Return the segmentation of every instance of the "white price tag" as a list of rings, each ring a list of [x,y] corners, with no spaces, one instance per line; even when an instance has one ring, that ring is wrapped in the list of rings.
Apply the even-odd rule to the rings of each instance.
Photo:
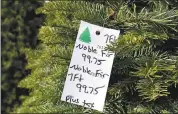
[[[103,111],[104,104],[107,90],[111,71],[114,57],[114,53],[110,51],[106,51],[105,48],[110,43],[115,41],[119,36],[120,31],[118,30],[110,29],[95,25],[82,21],[81,20],[80,26],[77,37],[71,60],[66,79],[65,84],[62,95],[61,100],[64,101],[75,104],[79,105],[100,111]]]

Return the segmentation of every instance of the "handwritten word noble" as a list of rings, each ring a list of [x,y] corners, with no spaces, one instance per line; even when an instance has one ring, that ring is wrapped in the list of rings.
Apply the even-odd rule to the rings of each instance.
[[[76,48],[88,51],[88,52],[97,53],[97,49],[96,49],[92,46],[86,46],[82,44],[78,44],[76,47]]]
[[[95,71],[96,72],[91,71],[88,67],[77,65],[73,65],[69,68],[79,71],[83,71],[81,72],[86,73],[90,75],[95,77],[104,78],[108,76],[109,76],[109,74],[103,73],[104,72],[100,69]],[[77,78],[77,77],[76,76],[76,78]]]

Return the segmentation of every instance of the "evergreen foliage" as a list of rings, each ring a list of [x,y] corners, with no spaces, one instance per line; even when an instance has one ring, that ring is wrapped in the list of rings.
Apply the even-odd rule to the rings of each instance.
[[[25,49],[29,63],[28,63],[27,68],[32,70],[30,75],[19,83],[19,87],[27,88],[30,89],[30,96],[24,98],[23,104],[15,110],[15,112],[26,113],[26,112],[31,113],[33,112],[38,113],[63,113],[84,113],[86,112],[99,113],[98,111],[87,109],[83,107],[67,103],[60,100],[64,84],[74,45],[80,22],[82,20],[105,27],[121,30],[121,34],[117,41],[108,47],[109,50],[115,51],[116,55],[115,57],[105,104],[104,113],[120,113],[143,114],[154,113],[178,113],[178,44],[178,10],[176,6],[177,0],[152,0],[148,1],[142,0],[136,0],[132,2],[128,2],[123,0],[113,0],[111,1],[93,1],[89,2],[81,1],[52,1],[47,3],[36,11],[39,13],[43,12],[46,16],[45,25],[40,28],[40,31],[38,36],[42,43],[37,49],[33,50],[29,49]]]
[[[2,105],[2,110],[1,110],[3,114],[7,113],[12,112],[13,106],[20,103],[20,101],[19,96],[23,94],[28,94],[28,90],[24,89],[17,88],[17,83],[29,73],[29,70],[25,69],[26,61],[24,52],[21,51],[22,48],[29,47],[34,48],[37,44],[37,37],[38,28],[40,27],[42,19],[41,15],[37,14],[35,14],[35,9],[42,5],[41,2],[37,2],[34,0],[21,0],[16,1],[8,0],[4,0],[0,3],[2,3],[1,16],[2,21],[1,25],[2,29],[1,36],[2,37],[1,41],[2,51],[1,55],[2,59],[1,58],[2,63],[1,65],[2,75],[1,79],[2,87],[1,85],[2,99],[1,97],[2,101],[1,107]]]

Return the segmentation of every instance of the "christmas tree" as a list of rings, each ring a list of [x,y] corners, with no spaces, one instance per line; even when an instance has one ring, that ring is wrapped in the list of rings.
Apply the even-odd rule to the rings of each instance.
[[[30,91],[30,95],[23,98],[23,104],[18,108],[13,111],[19,113],[69,113],[84,113],[88,112],[95,113],[101,113],[95,110],[89,109],[76,105],[67,103],[60,100],[66,76],[79,26],[81,20],[94,24],[114,29],[121,30],[121,34],[117,41],[107,47],[107,49],[116,52],[115,57],[106,98],[104,113],[129,113],[133,114],[164,113],[178,113],[178,86],[177,88],[178,79],[178,6],[176,0],[137,0],[128,2],[123,0],[114,0],[110,1],[92,1],[88,2],[84,1],[52,1],[47,3],[36,11],[39,13],[44,13],[46,17],[45,25],[40,28],[39,38],[42,42],[38,48],[32,50],[30,49],[24,49],[27,55],[28,63],[27,68],[32,70],[30,75],[19,83],[19,87],[28,88]]]
[[[91,42],[90,35],[89,28],[86,28],[82,33],[80,37],[80,40],[84,42],[89,43]]]

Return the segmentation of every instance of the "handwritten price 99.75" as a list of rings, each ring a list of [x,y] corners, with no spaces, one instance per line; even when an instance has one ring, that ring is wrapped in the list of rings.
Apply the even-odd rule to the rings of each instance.
[[[76,85],[76,86],[79,90],[79,92],[83,92],[89,94],[94,94],[94,95],[98,94],[98,89],[103,88],[106,86],[104,85],[100,87],[96,87],[96,88],[85,85],[83,85],[79,83],[77,84]]]
[[[95,57],[91,57],[90,55],[82,54],[82,56],[84,60],[84,61],[88,61],[90,63],[94,62],[94,64],[101,65],[102,63],[102,61],[107,61],[105,60],[99,59]]]

